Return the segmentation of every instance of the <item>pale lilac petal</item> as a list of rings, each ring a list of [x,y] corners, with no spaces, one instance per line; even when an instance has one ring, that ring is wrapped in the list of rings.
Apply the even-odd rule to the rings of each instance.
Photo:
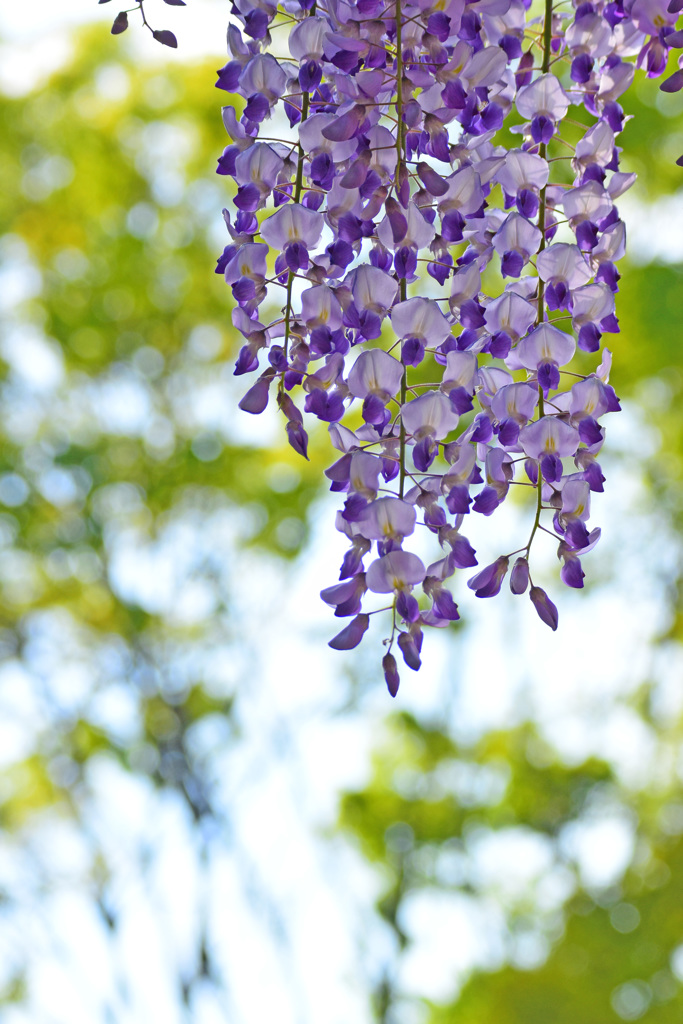
[[[436,233],[434,228],[427,220],[415,204],[411,202],[405,212],[407,223],[407,232],[398,242],[394,242],[390,220],[388,216],[381,221],[377,229],[377,235],[381,243],[388,249],[393,250],[398,246],[411,246],[417,249],[422,249],[429,245]]]
[[[273,147],[264,143],[257,143],[242,151],[237,157],[235,163],[235,179],[239,185],[255,184],[263,195],[271,192],[285,161],[280,157]]]
[[[362,202],[358,188],[346,188],[342,186],[339,180],[336,179],[327,196],[327,211],[325,217],[328,224],[336,231],[339,219],[347,213],[352,213],[357,217],[362,211]],[[335,159],[337,155],[335,150]]]
[[[347,277],[346,282],[350,279],[354,301],[358,308],[383,314],[394,304],[398,291],[398,282],[388,274],[376,267],[369,265],[363,265],[352,271]]]
[[[514,196],[522,189],[527,189],[539,191],[546,185],[549,177],[549,166],[547,161],[536,155],[519,149],[509,151],[502,167],[498,170],[495,177],[508,195]]]
[[[562,516],[566,515],[586,521],[589,517],[590,509],[590,487],[587,481],[579,479],[568,479],[562,489]]]
[[[240,142],[247,139],[245,128],[237,119],[235,108],[231,106],[224,106],[221,111],[223,123],[227,133],[233,141]],[[251,145],[251,139],[244,144]]]
[[[545,116],[556,122],[562,119],[566,114],[570,104],[570,100],[556,76],[552,74],[546,74],[541,76],[529,85],[521,88],[517,94],[516,101],[516,106],[521,116],[528,120],[540,115]]]
[[[252,279],[265,277],[267,272],[266,258],[268,254],[268,246],[261,243],[247,243],[242,245],[227,266],[225,272],[225,279],[228,284],[232,284],[244,277]]]
[[[404,367],[401,362],[382,350],[375,349],[361,352],[350,371],[348,379],[349,390],[354,397],[363,398],[370,394],[385,395],[392,398],[399,391],[404,371]]]
[[[591,13],[578,18],[574,23],[568,26],[565,36],[565,41],[568,48],[580,52],[589,53],[594,57],[601,58],[607,55],[610,50],[611,31],[609,25],[601,14]]]
[[[335,158],[340,161],[346,160],[356,152],[357,142],[354,138],[344,142],[334,142],[326,138],[323,134],[323,130],[330,125],[335,116],[327,113],[311,114],[298,128],[300,143],[306,153],[313,155],[323,152],[334,153]]]
[[[519,438],[519,442],[524,452],[529,458],[538,459],[545,455],[557,455],[561,458],[574,455],[580,444],[579,430],[555,416],[545,416],[540,419],[522,428]]]
[[[587,283],[593,275],[591,270],[578,246],[574,244],[562,243],[554,243],[538,254],[536,265],[539,275],[544,282],[564,282],[572,290]]]
[[[245,62],[250,55],[250,51],[243,38],[242,34],[237,25],[229,24],[227,31],[227,51],[230,56],[239,57],[245,57]]]
[[[403,590],[419,583],[424,579],[426,571],[422,561],[415,554],[401,550],[395,550],[371,563],[366,575],[366,583],[369,590],[375,593],[390,593]]]
[[[427,567],[427,576],[433,577],[441,581],[449,578],[453,575],[455,570],[448,555],[431,564]]]
[[[459,419],[447,397],[440,393],[431,392],[420,396],[401,406],[401,413],[402,421],[407,431],[417,440],[427,436],[440,440],[457,427]]]
[[[292,56],[298,61],[318,60],[323,56],[326,37],[329,31],[329,27],[326,21],[321,18],[310,17],[304,19],[294,26],[289,35],[289,49]]]
[[[348,141],[356,137],[360,127],[365,117],[365,108],[360,105],[354,105],[339,116],[335,116],[322,131],[323,136],[334,143]]]
[[[381,459],[366,452],[355,452],[351,458],[349,477],[351,490],[368,498],[374,499],[377,493],[379,476],[382,466]]]
[[[619,197],[632,187],[638,176],[633,172],[629,173],[625,172],[615,172],[611,177],[607,185],[607,191],[613,200]]]
[[[487,329],[491,334],[498,332],[505,332],[515,344],[536,320],[537,308],[532,304],[514,292],[508,290],[488,304],[484,316]]]
[[[359,447],[359,441],[355,433],[348,428],[338,423],[331,423],[328,428],[331,444],[338,450],[344,453],[348,453]]]
[[[597,181],[590,181],[580,186],[567,190],[564,194],[562,203],[565,214],[573,225],[584,220],[589,220],[597,223],[609,215],[613,204],[609,194]]]
[[[457,455],[447,473],[443,478],[442,485],[442,489],[446,495],[454,486],[460,485],[466,482],[470,479],[476,463],[476,454],[475,447],[470,444],[457,446]]]
[[[462,71],[461,76],[472,88],[492,86],[501,78],[507,66],[508,56],[500,46],[487,46],[475,53]]]
[[[494,236],[493,245],[496,251],[501,254],[511,251],[518,252],[527,259],[538,251],[542,237],[540,230],[524,217],[517,213],[511,213],[502,226]]]
[[[397,337],[401,339],[411,337],[415,337],[434,346],[439,345],[452,335],[451,327],[434,300],[419,297],[415,297],[398,303],[392,308],[391,315],[392,325]]]
[[[342,326],[342,309],[338,299],[333,289],[325,285],[319,285],[304,291],[301,296],[302,306],[302,316],[308,327],[312,329],[324,325],[332,331],[336,330]]]
[[[621,61],[610,68],[605,68],[602,72],[598,92],[598,98],[601,103],[613,102],[629,88],[635,75],[635,65],[628,61]],[[598,125],[605,124],[601,120]]]
[[[421,249],[427,247],[435,237],[436,232],[433,226],[427,219],[419,208],[414,202],[410,202],[408,206],[407,213],[408,229],[406,237],[402,244],[411,246],[417,249]]]
[[[488,484],[504,484],[507,491],[507,485],[512,476],[513,471],[510,455],[501,448],[490,448],[486,454],[485,467],[486,479]]]
[[[601,361],[595,372],[597,377],[605,383],[608,383],[612,365],[612,353],[608,348],[604,348]]]
[[[324,364],[306,378],[303,384],[303,389],[310,393],[316,388],[322,388],[326,390],[339,381],[344,369],[344,357],[338,353],[333,353],[326,358]]]
[[[467,165],[456,172],[448,178],[448,192],[439,200],[438,209],[442,214],[451,210],[459,210],[465,217],[479,210],[484,200],[484,196],[479,175],[471,165]]]
[[[458,307],[467,301],[478,296],[481,289],[481,275],[475,261],[462,268],[455,273],[452,279],[451,286],[450,303],[452,308]]]
[[[446,393],[456,387],[463,387],[471,394],[474,387],[474,377],[477,371],[477,358],[474,353],[466,351],[448,351],[441,389]]]
[[[588,323],[598,323],[604,318],[613,313],[615,309],[614,293],[602,282],[596,282],[577,289],[572,294],[572,325],[577,329]]]
[[[492,397],[497,391],[513,382],[513,377],[508,371],[498,367],[486,366],[479,368],[477,376],[478,378],[478,383],[481,388],[480,396],[487,397]]]
[[[264,344],[270,340],[270,333],[259,320],[251,319],[245,311],[239,306],[235,306],[232,311],[231,318],[234,327],[248,340],[256,338],[263,341]]]
[[[388,175],[393,176],[396,166],[398,157],[394,137],[388,129],[380,125],[376,125],[367,132],[367,136],[371,154],[370,168],[380,174],[383,179]]]
[[[536,369],[543,363],[552,362],[559,366],[567,365],[573,357],[576,347],[574,338],[547,323],[543,323],[521,340],[515,351],[521,365],[529,369]]]
[[[611,161],[615,143],[614,133],[605,120],[601,120],[587,131],[583,137],[576,145],[575,160],[582,165],[597,164],[603,167]]]
[[[369,504],[358,521],[364,536],[372,540],[384,540],[388,539],[399,540],[411,534],[415,528],[416,516],[415,508],[407,502],[395,497],[383,497]]]
[[[239,82],[241,91],[244,96],[248,96],[258,93],[266,96],[272,104],[285,93],[287,79],[286,72],[271,54],[260,54],[251,58],[247,63],[241,73]]]
[[[322,214],[301,205],[289,203],[281,207],[274,213],[262,222],[260,230],[263,238],[273,249],[281,251],[288,245],[295,242],[301,242],[310,250],[316,246],[320,238],[324,223]]]
[[[491,410],[498,421],[502,422],[507,419],[511,419],[520,424],[526,423],[533,415],[538,403],[538,388],[523,382],[515,382],[500,389],[494,396],[491,403]]]
[[[605,261],[617,262],[624,256],[626,247],[626,230],[623,222],[619,221],[605,230],[601,235],[597,246],[591,252],[591,259],[596,266]]]

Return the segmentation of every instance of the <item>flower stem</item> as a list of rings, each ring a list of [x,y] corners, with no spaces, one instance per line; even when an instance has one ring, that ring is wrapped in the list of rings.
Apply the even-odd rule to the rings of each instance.
[[[553,5],[552,0],[545,0],[545,9],[543,35],[543,53],[542,70],[543,74],[548,73],[551,55],[552,27],[552,17]],[[536,514],[526,549],[528,557],[532,543],[539,526],[542,507],[542,498],[543,478],[539,461],[538,470]],[[538,226],[541,233],[539,252],[544,251],[546,244],[546,196],[547,184],[540,190],[540,200],[538,218]],[[538,282],[537,325],[543,323],[545,318],[545,306],[544,283],[539,274]],[[539,386],[539,420],[545,416],[543,389]],[[542,159],[546,159],[547,147],[545,143],[539,143],[539,155]]]
[[[402,499],[404,495],[406,472],[406,429],[401,416],[400,429],[400,452],[399,497]],[[400,395],[401,407],[405,404],[407,397],[408,384],[407,383],[407,366],[404,364]],[[400,282],[400,288],[401,300],[405,302],[406,296],[406,279],[402,278]]]
[[[288,276],[286,298],[286,305],[284,318],[285,322],[285,329],[283,349],[285,358],[288,358],[288,346],[290,334],[290,324],[292,308],[292,288],[296,274],[290,270]],[[297,166],[293,199],[294,204],[299,204],[301,200],[301,194],[303,190],[303,174],[305,154],[301,142],[298,142],[298,149]],[[301,123],[308,118],[310,101],[308,92],[303,94]],[[309,18],[316,15],[316,6],[315,1],[309,12]],[[282,388],[284,381],[284,377],[280,382]]]
[[[401,179],[401,172],[405,167],[403,107],[402,79],[403,75],[402,28],[402,5],[401,0],[396,0],[396,68],[397,90],[396,96],[397,134],[396,138],[397,160],[395,183],[395,190],[398,198]],[[399,480],[399,498],[404,498],[406,471],[406,429],[401,416],[400,429],[400,446],[399,459],[400,463]],[[401,407],[405,404],[407,397],[407,366],[404,364],[400,395]],[[401,301],[405,301],[407,293],[407,286],[405,277],[399,281]]]

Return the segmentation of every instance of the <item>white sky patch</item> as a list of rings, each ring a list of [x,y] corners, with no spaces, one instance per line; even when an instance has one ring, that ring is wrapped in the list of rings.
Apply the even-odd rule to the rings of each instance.
[[[472,860],[474,880],[477,886],[494,894],[506,905],[513,904],[529,896],[531,889],[541,876],[549,872],[553,864],[553,854],[552,843],[545,837],[525,828],[510,828],[493,831],[483,829],[470,837],[467,844]]]
[[[645,202],[639,198],[636,185],[633,191],[619,199],[619,212],[627,228],[628,246],[628,256],[633,262],[642,265],[655,261],[670,264],[680,264],[683,260],[683,234],[680,227],[683,222],[683,190],[670,195],[660,197],[651,202]]]
[[[577,864],[583,884],[589,888],[599,889],[608,887],[618,882],[632,859],[634,850],[634,823],[626,815],[607,811],[593,819],[587,819],[570,824],[563,831],[562,844],[566,852]]]
[[[0,344],[2,356],[25,385],[36,391],[51,391],[63,380],[64,370],[62,351],[57,343],[41,334],[33,327],[27,325],[8,328]]]
[[[66,63],[73,52],[70,31],[88,22],[101,24],[103,35],[107,33],[119,9],[115,4],[97,4],[96,0],[68,0],[55,4],[48,0],[32,0],[31,4],[2,4],[0,14],[0,89],[11,95],[21,95],[29,91]],[[219,62],[217,68],[226,60],[227,5],[221,0],[190,0],[185,8],[169,6],[158,0],[147,0],[146,16],[155,29],[166,29],[174,32],[179,44],[177,50],[166,47],[153,40],[150,32],[141,25],[139,16],[133,11],[129,17],[129,28],[125,36],[112,37],[112,59],[116,59],[122,47],[130,47],[138,62],[172,65],[177,62],[215,56]]]
[[[439,889],[427,889],[408,895],[404,904],[401,923],[414,942],[405,955],[401,974],[402,988],[406,993],[419,997],[445,1001],[452,997],[469,972],[476,967],[493,969],[502,962],[504,922],[500,909],[493,901],[487,902],[459,893],[447,893]]]
[[[34,297],[40,293],[42,282],[41,273],[31,260],[27,243],[17,235],[7,234],[0,239],[0,313],[6,315],[12,312],[25,301]]]

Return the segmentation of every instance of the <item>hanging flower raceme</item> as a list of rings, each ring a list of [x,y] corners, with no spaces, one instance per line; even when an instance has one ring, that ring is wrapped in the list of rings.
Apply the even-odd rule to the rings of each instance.
[[[447,581],[478,563],[466,528],[467,516],[493,516],[516,485],[532,492],[529,539],[515,552],[502,552],[468,581],[480,599],[498,595],[508,574],[513,595],[527,594],[543,623],[557,629],[558,609],[533,578],[535,544],[542,535],[554,534],[564,584],[583,587],[583,560],[600,536],[588,527],[591,493],[602,492],[604,480],[597,458],[605,439],[604,416],[620,408],[609,382],[610,355],[606,348],[593,372],[573,369],[575,354],[599,353],[605,333],[618,333],[615,300],[626,236],[616,203],[635,178],[619,168],[618,138],[625,120],[619,99],[634,77],[633,57],[651,78],[664,73],[670,49],[683,47],[675,25],[683,0],[639,0],[634,4],[574,1],[573,9],[555,11],[547,0],[543,20],[527,20],[526,3],[435,5],[417,0],[354,0],[270,2],[239,0],[228,34],[229,59],[216,84],[236,97],[223,113],[229,140],[217,170],[235,183],[235,217],[225,214],[230,240],[217,264],[234,298],[233,325],[243,338],[234,373],[258,373],[239,407],[258,414],[275,398],[293,449],[307,457],[306,417],[325,423],[338,457],[325,474],[343,502],[335,524],[348,543],[338,581],[321,592],[337,617],[350,619],[330,645],[344,651],[359,645],[374,614],[387,614],[390,624],[382,666],[391,695],[400,687],[396,652],[413,671],[420,666],[424,626],[445,627],[460,616]],[[509,121],[516,145],[508,149],[495,134]],[[665,91],[683,85],[683,69],[666,79]]]

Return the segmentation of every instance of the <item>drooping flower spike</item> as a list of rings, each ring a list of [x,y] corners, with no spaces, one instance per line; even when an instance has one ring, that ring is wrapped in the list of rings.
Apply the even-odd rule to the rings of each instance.
[[[635,178],[619,169],[618,137],[626,120],[618,100],[634,79],[634,63],[652,77],[664,74],[670,49],[683,47],[676,23],[683,0],[598,0],[557,7],[547,0],[543,19],[529,19],[527,2],[497,0],[439,4],[428,0],[237,0],[228,34],[229,62],[220,70],[217,86],[239,97],[223,110],[229,140],[217,171],[235,182],[234,218],[225,211],[230,240],[217,264],[234,297],[233,325],[243,338],[234,373],[257,375],[239,406],[254,415],[276,400],[292,447],[307,458],[306,415],[326,423],[338,459],[325,473],[343,502],[335,525],[349,542],[337,582],[321,592],[337,617],[350,619],[329,645],[343,651],[359,645],[375,612],[390,618],[382,667],[392,697],[400,687],[396,651],[413,671],[420,666],[424,626],[445,627],[460,615],[446,582],[458,571],[478,565],[466,531],[467,516],[493,516],[515,485],[532,491],[529,538],[516,552],[502,553],[468,581],[480,599],[499,594],[508,572],[512,594],[528,594],[543,623],[557,629],[558,609],[532,578],[532,549],[540,530],[555,536],[564,584],[583,587],[582,559],[598,541],[599,529],[588,530],[591,492],[602,492],[604,479],[597,460],[606,435],[602,417],[620,407],[608,382],[610,358],[602,336],[619,331],[614,305],[626,236],[616,203]],[[572,367],[576,353],[603,353],[595,370],[586,376]],[[435,546],[431,565],[410,548],[419,534]],[[516,144],[507,149],[496,133],[507,122]],[[683,69],[664,81],[666,92],[683,86]]]

